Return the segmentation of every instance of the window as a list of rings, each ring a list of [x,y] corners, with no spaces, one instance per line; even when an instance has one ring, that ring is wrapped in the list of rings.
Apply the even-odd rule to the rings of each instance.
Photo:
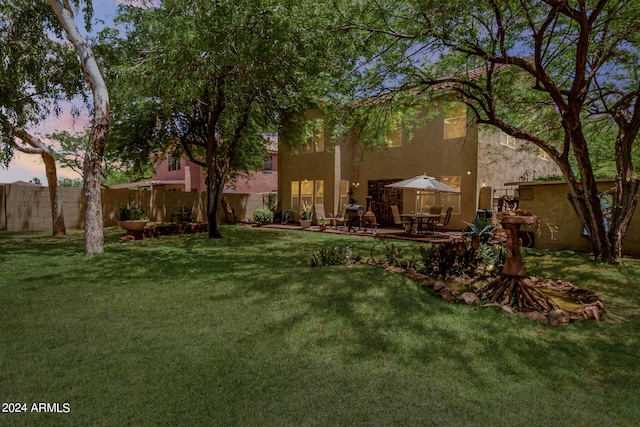
[[[515,139],[513,136],[509,135],[502,131],[500,131],[500,144],[511,148],[515,148],[516,144],[515,143]]]
[[[349,203],[349,181],[347,180],[341,180],[340,183],[340,195],[339,206],[334,209],[338,212],[341,212],[343,206]]]
[[[313,189],[314,189],[312,180],[305,180],[301,181],[300,188],[300,202],[303,203],[305,202],[313,206]]]
[[[303,202],[307,202],[311,205],[318,204],[324,204],[324,180],[305,180],[303,181],[291,181],[291,210],[297,211]]]
[[[271,174],[273,170],[273,158],[271,154],[269,154],[267,159],[265,160],[264,167],[264,172],[268,174]]]
[[[444,139],[448,139],[464,137],[466,134],[466,103],[447,101],[444,106]]]
[[[181,167],[180,162],[180,158],[176,157],[171,154],[168,154],[167,157],[168,165],[168,169],[169,171],[173,171],[180,170]]]
[[[315,186],[314,203],[317,204],[324,204],[324,181],[322,180],[316,180],[315,182],[314,180]]]
[[[398,125],[396,129],[390,132],[390,133],[387,140],[387,148],[390,148],[399,147],[402,145],[403,131],[402,124],[398,122]]]
[[[301,147],[301,153],[323,152],[325,150],[324,137],[324,122],[322,118],[314,119],[308,121],[307,127],[306,131],[307,139],[306,143]]]
[[[292,181],[291,184],[291,209],[294,210],[298,210],[300,205],[300,194],[299,181]]]
[[[422,191],[418,191],[416,201],[416,213],[428,213],[431,206],[436,205],[436,193],[432,192]]]
[[[453,213],[460,213],[461,195],[460,193],[440,193],[440,205],[445,209],[452,205],[453,208]],[[461,176],[442,176],[440,179],[441,182],[454,188],[460,191],[461,185]]]

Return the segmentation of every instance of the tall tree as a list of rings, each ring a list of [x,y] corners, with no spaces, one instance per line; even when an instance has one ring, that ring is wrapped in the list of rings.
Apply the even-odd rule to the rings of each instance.
[[[76,96],[86,99],[85,82],[88,82],[93,96],[93,123],[84,164],[85,228],[85,253],[89,255],[103,253],[103,227],[100,194],[100,166],[109,123],[108,93],[96,61],[89,45],[76,26],[73,8],[79,9],[84,4],[85,26],[89,29],[92,16],[92,0],[42,0],[31,2],[18,2],[2,0],[0,20],[3,60],[0,76],[0,122],[2,129],[2,160],[7,164],[13,153],[13,149],[25,147],[32,151],[38,139],[27,132],[27,125],[34,125],[50,115],[61,112],[60,100],[69,100]],[[45,163],[48,177],[53,163],[46,158]],[[49,189],[55,189],[58,179],[49,179]],[[16,138],[28,144],[19,144]],[[52,206],[58,205],[52,200]]]
[[[0,161],[7,166],[16,150],[24,153],[40,155],[43,159],[48,180],[52,214],[52,235],[66,234],[61,198],[57,186],[57,174],[53,151],[28,129],[45,118],[60,111],[60,101],[72,94],[80,92],[83,86],[81,75],[77,72],[72,50],[69,46],[59,42],[62,34],[52,10],[43,2],[26,2],[19,4],[2,0],[0,11],[0,57],[4,58],[0,71]]]
[[[69,40],[75,49],[79,58],[80,67],[90,87],[93,100],[92,110],[93,116],[92,125],[83,165],[83,169],[85,213],[85,255],[91,255],[104,253],[103,222],[100,187],[101,183],[101,169],[105,145],[108,134],[110,117],[109,106],[109,94],[100,69],[90,46],[79,30],[74,19],[74,12],[69,0],[47,0]],[[91,0],[87,0],[87,4],[85,21],[90,22]],[[79,6],[80,1],[76,1],[74,5]]]
[[[265,156],[264,147],[269,141],[263,135],[274,133],[282,112],[286,109],[299,111],[330,91],[331,83],[349,64],[349,58],[340,54],[349,49],[348,40],[338,41],[335,34],[328,31],[333,13],[327,2],[306,0],[256,1],[234,0],[213,1],[201,0],[164,0],[156,7],[122,7],[120,18],[127,26],[127,40],[111,40],[120,52],[125,52],[124,65],[117,70],[118,82],[115,97],[129,100],[114,108],[116,127],[130,129],[121,135],[133,135],[148,148],[148,141],[158,141],[176,145],[194,161],[206,167],[207,175],[209,237],[221,238],[218,218],[225,184],[233,171],[247,169]]]
[[[510,135],[526,140],[543,150],[561,169],[567,184],[569,200],[577,216],[588,232],[596,258],[616,263],[621,261],[623,243],[640,194],[640,183],[633,163],[640,121],[640,2],[607,0],[504,0],[452,1],[418,0],[400,1],[372,0],[359,3],[354,10],[342,9],[347,20],[346,28],[387,36],[387,42],[379,51],[374,64],[382,82],[400,84],[426,91],[447,89],[468,104],[477,123],[493,125]],[[616,172],[612,214],[607,231],[594,172],[593,140],[599,140],[597,156],[602,157],[605,146],[611,159],[615,159]]]

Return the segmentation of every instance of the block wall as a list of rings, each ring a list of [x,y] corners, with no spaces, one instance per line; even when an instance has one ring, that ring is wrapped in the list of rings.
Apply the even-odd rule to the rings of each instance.
[[[204,192],[198,193],[192,192],[133,190],[124,189],[112,190],[102,190],[102,203],[104,227],[117,225],[120,207],[129,202],[134,202],[141,206],[152,222],[169,222],[171,214],[176,213],[180,207],[191,207],[195,221],[206,221],[207,196]],[[15,231],[38,231],[51,229],[51,207],[47,187],[37,187],[13,185],[0,185],[0,230]],[[61,188],[66,228],[84,228],[84,200],[82,188]],[[239,222],[249,222],[255,209],[268,204],[268,192],[259,194],[226,194],[225,196]],[[225,213],[221,210],[220,221],[226,221]]]

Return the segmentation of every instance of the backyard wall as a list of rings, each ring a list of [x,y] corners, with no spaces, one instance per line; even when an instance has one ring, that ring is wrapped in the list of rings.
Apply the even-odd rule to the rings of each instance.
[[[206,221],[207,193],[152,190],[129,190],[125,189],[111,190],[102,190],[102,207],[105,227],[117,225],[120,207],[129,202],[136,202],[154,222],[169,222],[171,214],[176,213],[180,207],[187,206],[192,209],[194,221]],[[51,230],[51,211],[48,188],[6,184],[0,186],[0,230],[15,231],[28,231]],[[61,191],[66,226],[71,229],[84,227],[84,207],[82,189],[63,187]],[[249,222],[255,208],[268,204],[268,193],[260,194],[225,194],[238,222]],[[226,221],[223,211],[219,220]]]
[[[519,207],[536,215],[542,220],[539,232],[534,237],[534,247],[549,249],[565,249],[588,252],[592,250],[589,238],[583,235],[583,229],[577,216],[567,198],[568,190],[564,182],[555,181],[551,182],[541,182],[519,183]],[[623,254],[636,256],[640,255],[640,214],[636,211],[624,241]],[[612,189],[614,185],[614,180],[598,180],[598,188],[600,192]],[[553,236],[547,225],[558,229]]]

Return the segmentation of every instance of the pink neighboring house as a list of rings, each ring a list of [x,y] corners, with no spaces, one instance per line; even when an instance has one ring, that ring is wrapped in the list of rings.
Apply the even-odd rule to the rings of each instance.
[[[146,187],[156,190],[195,192],[206,192],[205,175],[202,167],[185,158],[175,159],[168,153],[166,158],[156,166],[156,170],[150,181],[144,181],[133,183],[114,185],[114,189],[121,188]],[[277,161],[278,155],[276,145],[268,150],[269,156],[264,165],[260,170],[238,177],[234,182],[228,182],[224,192],[246,194],[276,192],[278,183]]]

